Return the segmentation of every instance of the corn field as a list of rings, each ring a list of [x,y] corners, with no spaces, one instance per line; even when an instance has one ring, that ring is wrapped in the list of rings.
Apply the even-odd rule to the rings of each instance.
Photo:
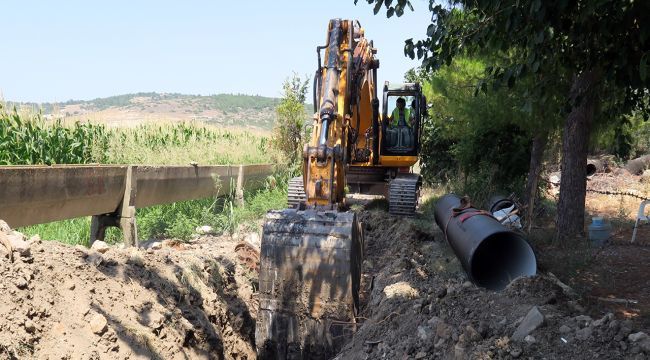
[[[0,103],[0,165],[63,164],[80,164],[105,162],[109,143],[109,135],[104,126],[77,122],[70,126],[63,126],[60,120],[47,125],[38,113],[31,116],[23,116],[15,110],[9,111]]]
[[[19,112],[15,109],[9,110],[0,103],[0,165],[65,164],[81,164],[94,163],[117,164],[135,163],[146,164],[185,164],[192,162],[217,165],[224,164],[274,162],[274,153],[269,147],[268,138],[245,131],[225,130],[194,123],[170,123],[161,125],[147,124],[132,128],[109,128],[104,125],[85,122],[65,123],[60,120],[50,121],[43,119],[40,113]]]

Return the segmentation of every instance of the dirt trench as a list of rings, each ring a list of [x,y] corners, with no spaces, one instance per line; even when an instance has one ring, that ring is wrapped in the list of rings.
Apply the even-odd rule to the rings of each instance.
[[[32,239],[27,253],[0,254],[0,358],[77,359],[255,359],[254,332],[257,307],[257,275],[238,259],[234,251],[239,239],[227,236],[202,236],[187,244],[168,241],[149,249],[122,249],[113,246],[103,253],[88,249]],[[638,324],[610,313],[589,311],[582,306],[577,296],[564,288],[553,278],[543,274],[533,278],[516,280],[502,292],[483,290],[470,283],[433,220],[424,216],[414,219],[401,219],[388,215],[381,203],[359,213],[365,229],[366,244],[361,294],[362,305],[357,332],[334,359],[514,359],[518,358],[575,359],[648,359],[650,340]],[[522,338],[516,339],[515,333],[530,322],[531,313],[539,319]]]

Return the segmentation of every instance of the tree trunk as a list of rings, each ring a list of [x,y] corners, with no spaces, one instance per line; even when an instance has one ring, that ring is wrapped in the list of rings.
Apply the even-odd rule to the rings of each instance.
[[[546,131],[539,133],[534,137],[532,145],[530,163],[525,194],[525,202],[527,210],[525,222],[527,225],[529,233],[532,226],[533,218],[533,214],[539,181],[540,175],[542,168],[542,162],[548,138],[548,134]]]
[[[563,133],[561,168],[561,181],[556,224],[558,240],[584,235],[584,225],[586,182],[586,169],[589,135],[596,104],[595,99],[597,85],[601,76],[599,70],[592,69],[583,72],[576,76],[570,91],[569,98],[573,106],[565,121]]]

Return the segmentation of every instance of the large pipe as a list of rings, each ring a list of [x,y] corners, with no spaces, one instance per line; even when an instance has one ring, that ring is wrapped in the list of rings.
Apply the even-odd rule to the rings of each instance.
[[[602,172],[604,169],[604,165],[602,161],[593,159],[587,161],[586,172],[586,176],[590,177],[599,172]]]
[[[443,231],[448,241],[469,277],[476,285],[493,290],[502,290],[514,279],[521,276],[532,276],[536,274],[536,257],[531,247],[524,238],[515,232],[508,229],[487,213],[471,207],[461,208],[461,198],[454,194],[447,194],[437,201],[434,208],[435,221]]]

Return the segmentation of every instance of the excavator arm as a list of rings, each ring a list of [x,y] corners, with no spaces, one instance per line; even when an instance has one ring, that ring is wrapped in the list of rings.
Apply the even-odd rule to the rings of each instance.
[[[369,104],[372,99],[376,99],[376,88],[375,83],[378,61],[374,57],[374,51],[369,41],[365,38],[363,29],[357,21],[333,19],[329,24],[326,46],[318,46],[318,68],[315,79],[314,94],[316,112],[314,116],[315,122],[310,142],[304,147],[303,180],[307,207],[336,209],[343,204],[345,196],[346,174],[347,166],[352,159],[360,131],[360,117],[368,115],[367,109],[361,109],[361,103]],[[320,52],[325,49],[325,62],[322,66]]]
[[[345,197],[346,173],[349,163],[355,156],[359,138],[361,124],[367,124],[372,104],[374,121],[378,115],[375,83],[377,62],[374,58],[374,50],[364,36],[363,30],[357,21],[334,19],[329,22],[326,45],[318,48],[318,68],[315,79],[315,110],[313,132],[308,144],[303,149],[304,162],[302,180],[295,190],[294,200],[300,203],[297,209],[287,209],[268,212],[264,226],[262,238],[259,283],[259,308],[256,324],[256,345],[259,359],[330,359],[355,330],[355,316],[358,310],[363,242],[362,228],[355,213],[342,211]],[[371,135],[364,138],[363,146],[366,150],[376,137]],[[324,64],[319,56],[324,49]],[[294,185],[290,182],[289,197]]]

